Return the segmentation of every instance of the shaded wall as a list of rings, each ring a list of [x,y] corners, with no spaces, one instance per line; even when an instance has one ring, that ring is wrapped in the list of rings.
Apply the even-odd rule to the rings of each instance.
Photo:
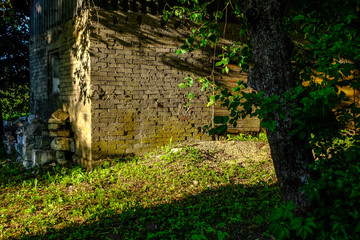
[[[102,11],[92,11],[92,23],[94,28],[92,31],[90,48],[91,60],[91,79],[93,92],[92,99],[92,146],[94,158],[125,153],[132,153],[139,154],[169,143],[170,139],[175,142],[189,139],[210,139],[201,133],[201,127],[212,122],[213,108],[206,107],[208,100],[207,96],[199,92],[199,86],[190,89],[198,96],[187,107],[189,90],[181,90],[178,86],[186,76],[196,73],[204,75],[209,73],[211,69],[208,53],[199,51],[179,57],[175,56],[175,50],[179,48],[188,29],[183,26],[175,27],[176,22],[170,22],[163,26],[160,17],[145,14]]]

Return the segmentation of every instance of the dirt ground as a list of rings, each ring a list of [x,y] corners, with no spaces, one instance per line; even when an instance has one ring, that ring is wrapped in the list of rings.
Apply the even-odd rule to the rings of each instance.
[[[267,159],[271,159],[269,143],[262,141],[213,141],[199,141],[197,142],[187,142],[184,144],[179,144],[179,147],[188,146],[199,149],[202,153],[207,153],[216,161],[229,161],[238,163],[241,162],[246,162],[250,160],[255,161],[262,161]]]

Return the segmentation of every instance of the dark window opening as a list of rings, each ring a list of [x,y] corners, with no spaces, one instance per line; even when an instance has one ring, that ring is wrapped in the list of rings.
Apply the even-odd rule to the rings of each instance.
[[[49,94],[56,94],[60,92],[60,60],[59,53],[57,52],[52,52],[50,53],[49,54],[49,84],[48,82],[49,88]]]

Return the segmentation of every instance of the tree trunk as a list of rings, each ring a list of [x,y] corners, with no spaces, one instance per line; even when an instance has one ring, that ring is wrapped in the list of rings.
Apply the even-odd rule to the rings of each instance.
[[[295,80],[292,76],[291,57],[292,47],[291,42],[282,25],[282,4],[280,0],[255,0],[250,3],[245,13],[248,20],[250,39],[253,48],[254,62],[254,67],[250,70],[249,79],[250,86],[259,91],[264,91],[265,95],[270,97],[276,94],[280,96],[280,101],[283,100],[284,93],[295,86]],[[292,106],[288,105],[282,108],[286,115],[285,119],[281,119],[277,113],[275,113],[275,121],[277,125],[276,129],[272,131],[267,130],[267,133],[275,169],[284,202],[292,200],[297,207],[297,213],[302,214],[307,212],[309,205],[306,197],[301,190],[302,186],[315,177],[315,173],[309,168],[309,164],[315,162],[311,149],[306,148],[306,142],[294,136],[290,137],[289,132],[294,129],[293,120],[291,114]]]

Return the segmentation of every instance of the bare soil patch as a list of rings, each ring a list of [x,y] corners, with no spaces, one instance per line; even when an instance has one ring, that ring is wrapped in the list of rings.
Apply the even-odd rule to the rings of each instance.
[[[259,162],[271,159],[270,148],[268,143],[263,141],[208,141],[198,141],[196,142],[187,142],[179,145],[179,147],[186,146],[196,148],[208,157],[212,159],[208,159],[210,160],[220,162],[226,161],[230,161],[238,164],[248,162],[249,160]]]

